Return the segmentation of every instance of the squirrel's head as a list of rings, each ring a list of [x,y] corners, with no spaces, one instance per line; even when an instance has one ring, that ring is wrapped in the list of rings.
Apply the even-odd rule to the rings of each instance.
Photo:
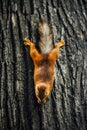
[[[45,103],[50,93],[50,89],[51,91],[49,84],[43,83],[38,83],[37,85],[36,83],[35,90],[36,96],[37,98],[37,102],[40,103],[42,102]]]

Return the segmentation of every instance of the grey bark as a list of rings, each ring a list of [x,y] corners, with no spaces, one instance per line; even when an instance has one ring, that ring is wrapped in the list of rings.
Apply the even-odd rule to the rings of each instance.
[[[87,130],[87,1],[85,0],[51,0],[20,0],[16,1],[6,0],[0,0],[0,129],[3,130]],[[59,57],[56,62],[55,69],[55,80],[52,92],[49,98],[46,103],[40,105],[37,103],[34,91],[33,74],[33,63],[30,57],[29,52],[29,47],[24,47],[23,42],[24,38],[27,37],[37,45],[38,45],[37,25],[42,19],[48,22],[52,28],[53,34],[54,43],[56,43],[59,39],[63,38],[65,41],[65,47],[61,48]]]

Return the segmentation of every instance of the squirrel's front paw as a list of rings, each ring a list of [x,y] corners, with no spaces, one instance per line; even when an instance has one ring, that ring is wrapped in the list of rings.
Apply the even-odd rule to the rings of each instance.
[[[39,97],[38,96],[37,101],[40,105],[41,101]]]

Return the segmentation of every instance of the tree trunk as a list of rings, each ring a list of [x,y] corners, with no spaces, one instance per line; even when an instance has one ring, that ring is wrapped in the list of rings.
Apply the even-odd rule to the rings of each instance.
[[[65,0],[67,1],[61,0],[22,0],[14,1],[8,0],[0,0],[0,129],[3,130],[87,130],[87,11],[87,0]],[[25,37],[29,38],[32,41],[37,45],[38,44],[37,25],[41,20],[46,21],[50,24],[52,28],[53,34],[54,43],[56,43],[59,39],[64,38],[65,42],[65,47],[61,48],[59,57],[56,62],[55,69],[55,80],[52,92],[49,98],[46,103],[39,105],[36,100],[34,89],[33,76],[33,63],[30,57],[29,52],[29,47],[24,46],[23,41]]]

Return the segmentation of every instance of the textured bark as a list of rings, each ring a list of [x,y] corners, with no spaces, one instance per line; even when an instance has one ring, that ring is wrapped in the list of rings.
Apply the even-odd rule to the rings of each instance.
[[[0,0],[0,129],[3,130],[87,130],[87,0],[67,0],[66,1],[62,0],[27,0]],[[61,48],[60,54],[55,66],[55,81],[52,92],[50,96],[45,105],[43,104],[40,105],[37,103],[34,91],[33,74],[33,63],[30,57],[29,52],[29,47],[25,47],[23,44],[23,40],[26,36],[37,45],[38,43],[37,29],[37,25],[41,20],[41,19],[47,21],[51,25],[53,32],[54,44],[63,37],[65,41],[65,47]]]

